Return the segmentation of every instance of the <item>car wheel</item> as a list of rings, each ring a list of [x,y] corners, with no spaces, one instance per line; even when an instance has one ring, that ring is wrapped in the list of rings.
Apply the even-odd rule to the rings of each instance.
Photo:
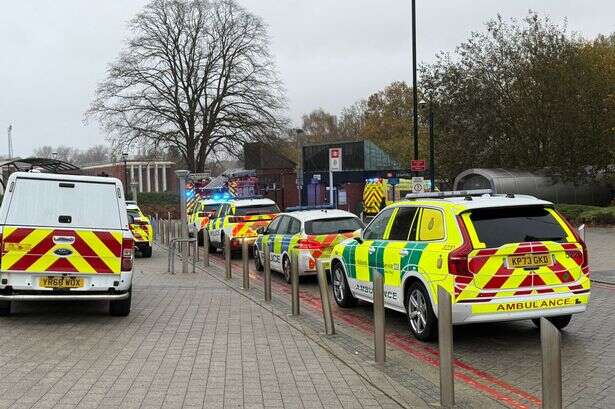
[[[408,288],[406,296],[406,308],[410,330],[417,339],[423,341],[429,341],[434,340],[437,336],[438,326],[437,319],[434,313],[428,293],[426,289],[421,282],[415,280]]]
[[[253,249],[254,259],[255,267],[257,271],[262,271],[264,270],[264,266],[259,252],[256,246],[254,246]]]
[[[0,316],[9,316],[11,311],[11,301],[0,301]]]
[[[128,316],[130,312],[131,308],[131,301],[132,289],[128,291],[128,298],[121,300],[114,300],[110,302],[110,316]]]
[[[208,237],[208,245],[210,254],[214,254],[217,252],[217,248],[212,242],[210,237]],[[203,233],[206,234],[209,236],[209,232],[208,231],[206,232]]]
[[[565,328],[571,321],[572,317],[571,313],[567,315],[557,316],[551,317],[547,317],[547,318],[557,329],[561,329]],[[538,328],[540,328],[540,319],[532,319],[533,324]]]
[[[282,265],[282,270],[284,278],[287,283],[291,283],[291,264],[290,259],[286,254],[283,258]]]
[[[342,307],[347,308],[352,307],[357,304],[357,299],[353,296],[351,291],[343,268],[339,262],[337,262],[332,265],[331,272],[334,298],[337,304]]]
[[[142,253],[143,257],[147,258],[151,258],[153,250],[151,245],[149,245],[145,247]]]
[[[199,247],[203,247],[204,243],[204,235],[203,230],[199,230],[197,234],[197,243]]]

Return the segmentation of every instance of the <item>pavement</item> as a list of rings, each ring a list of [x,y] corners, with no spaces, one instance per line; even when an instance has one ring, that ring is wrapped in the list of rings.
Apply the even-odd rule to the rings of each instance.
[[[439,390],[437,343],[420,343],[410,336],[404,315],[387,310],[387,361],[385,365],[374,364],[372,306],[363,302],[353,309],[333,307],[337,333],[333,336],[325,335],[316,280],[307,278],[301,280],[301,317],[290,317],[289,286],[274,272],[272,303],[264,303],[261,273],[251,272],[251,289],[242,290],[240,260],[234,260],[233,280],[224,281],[221,258],[212,256],[212,266],[204,270],[200,264],[196,274],[166,274],[166,257],[162,249],[156,248],[152,259],[137,259],[132,314],[125,318],[109,317],[106,303],[24,303],[15,305],[12,316],[0,319],[0,408],[399,408],[438,408]],[[540,408],[540,333],[527,321],[454,327],[456,408]],[[594,285],[588,313],[577,316],[562,334],[565,408],[615,408],[615,314],[615,285],[607,284],[610,272],[615,270],[615,229],[589,229],[587,235]]]

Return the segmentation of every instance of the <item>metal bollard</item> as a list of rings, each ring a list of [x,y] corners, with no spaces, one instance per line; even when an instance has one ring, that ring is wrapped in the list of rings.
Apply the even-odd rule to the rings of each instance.
[[[299,290],[299,284],[298,261],[298,251],[291,251],[291,299],[292,315],[296,316],[300,315]]]
[[[203,257],[204,259],[203,265],[208,268],[210,264],[209,259],[210,255],[209,250],[210,250],[209,246],[210,246],[209,234],[207,229],[206,228],[203,232],[204,255]]]
[[[372,271],[373,283],[373,305],[374,327],[375,362],[379,364],[384,364],[386,360],[385,319],[384,294],[384,282],[382,274],[375,270]]]
[[[329,289],[327,281],[326,273],[323,262],[319,260],[317,263],[317,275],[322,307],[323,317],[325,325],[325,330],[327,335],[335,335],[335,330],[334,323],[329,294]]]
[[[266,302],[271,302],[271,279],[270,256],[270,252],[268,243],[263,246],[264,254],[263,266],[264,268],[264,297]]]
[[[242,263],[243,283],[242,288],[245,290],[249,290],[250,285],[249,276],[249,251],[248,242],[245,238],[242,241]]]
[[[225,279],[229,281],[232,277],[231,262],[231,249],[230,240],[228,236],[225,236],[224,246],[225,268]]]
[[[438,286],[438,332],[440,364],[440,391],[441,407],[446,408],[453,408],[455,404],[454,391],[453,343],[452,308],[451,296],[447,290],[441,286]]]
[[[563,404],[562,397],[562,382],[561,359],[561,338],[560,331],[547,319],[543,317],[540,320],[542,360],[542,401],[544,409],[561,409]]]

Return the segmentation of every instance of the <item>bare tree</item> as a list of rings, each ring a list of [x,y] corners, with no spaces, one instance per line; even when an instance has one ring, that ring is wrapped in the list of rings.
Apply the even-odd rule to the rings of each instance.
[[[136,146],[148,149],[177,148],[191,170],[202,170],[210,154],[238,155],[241,146],[248,141],[273,141],[286,124],[284,90],[278,78],[269,47],[269,39],[266,27],[262,20],[238,5],[235,0],[153,0],[130,24],[132,36],[126,48],[108,70],[106,80],[99,85],[95,98],[85,118],[96,118],[108,133],[115,149],[128,149]]]

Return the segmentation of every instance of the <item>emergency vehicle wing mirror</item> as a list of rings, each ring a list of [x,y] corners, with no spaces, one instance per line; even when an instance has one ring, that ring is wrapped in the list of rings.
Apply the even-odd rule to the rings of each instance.
[[[266,233],[266,229],[265,227],[261,227],[257,229],[257,234],[261,235],[265,235]]]
[[[202,218],[206,217],[206,213],[204,212],[198,212],[197,216],[200,218]]]

